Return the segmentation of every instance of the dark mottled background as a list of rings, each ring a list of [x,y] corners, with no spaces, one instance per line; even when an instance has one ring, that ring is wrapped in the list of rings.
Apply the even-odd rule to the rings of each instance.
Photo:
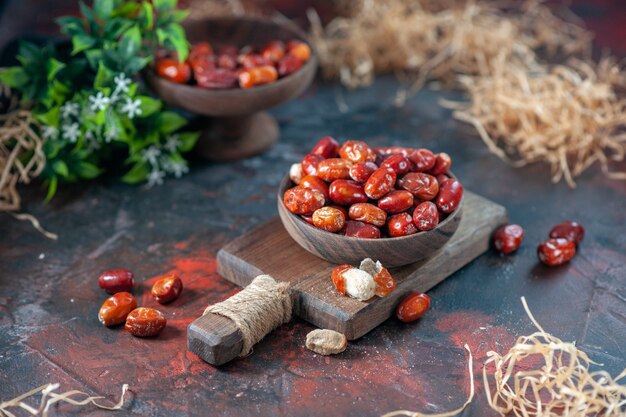
[[[117,399],[123,382],[131,384],[132,399],[121,413],[112,414],[91,408],[60,407],[56,415],[213,416],[275,415],[280,416],[375,416],[400,408],[436,413],[455,408],[464,402],[469,390],[463,344],[468,343],[475,355],[475,372],[480,372],[488,350],[505,352],[517,337],[534,331],[518,299],[525,295],[538,321],[556,336],[575,343],[614,375],[626,367],[626,182],[609,181],[595,168],[580,178],[576,189],[550,184],[546,165],[514,170],[492,155],[470,128],[454,121],[438,104],[439,98],[460,99],[459,93],[422,91],[399,110],[391,104],[398,85],[391,77],[382,77],[371,88],[348,93],[335,85],[317,82],[303,97],[273,110],[282,130],[281,142],[264,155],[228,164],[195,163],[189,176],[152,189],[124,185],[110,177],[92,183],[64,186],[50,205],[43,204],[44,190],[36,185],[23,189],[26,210],[37,216],[47,228],[60,234],[59,242],[46,241],[27,224],[0,215],[0,400],[6,400],[46,382],[60,382],[63,390],[77,388]],[[296,318],[256,346],[253,355],[216,369],[186,351],[186,327],[206,306],[236,292],[238,288],[216,275],[215,253],[223,244],[275,215],[275,189],[290,164],[302,157],[319,137],[329,134],[341,139],[362,138],[376,145],[422,146],[451,153],[455,172],[467,188],[507,206],[512,220],[526,227],[526,242],[517,254],[505,257],[489,251],[429,292],[433,302],[430,312],[419,322],[408,326],[391,319],[335,357],[321,357],[303,349],[304,338],[312,326]],[[131,268],[140,284],[135,291],[140,305],[154,305],[148,291],[155,276],[168,271],[178,271],[186,285],[182,298],[162,309],[168,318],[168,326],[158,339],[137,339],[120,329],[105,329],[97,321],[97,310],[106,296],[95,284],[100,270],[115,267]],[[53,31],[51,18],[74,10],[75,1],[6,1],[0,23],[0,45],[22,33]],[[625,54],[626,9],[621,1],[574,2],[574,8],[597,33],[598,45]],[[534,249],[556,222],[573,218],[586,225],[587,235],[572,263],[550,269],[538,264]],[[495,416],[485,401],[481,378],[476,377],[477,396],[465,416]],[[277,0],[273,2],[291,16],[301,16],[302,4]],[[339,112],[338,97],[348,105],[348,112]]]

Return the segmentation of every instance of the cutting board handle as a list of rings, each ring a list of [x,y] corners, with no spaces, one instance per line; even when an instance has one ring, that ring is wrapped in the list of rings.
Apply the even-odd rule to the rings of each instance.
[[[187,335],[188,345],[188,350],[195,354],[205,361],[213,365],[218,366],[226,363],[237,357],[241,353],[243,346],[243,340],[241,332],[233,321],[226,317],[212,313],[208,313],[193,321],[188,327]]]

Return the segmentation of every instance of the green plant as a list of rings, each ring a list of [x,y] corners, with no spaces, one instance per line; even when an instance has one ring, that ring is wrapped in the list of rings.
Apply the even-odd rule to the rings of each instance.
[[[44,152],[48,161],[42,174],[48,185],[48,200],[55,194],[59,181],[72,181],[95,178],[107,168],[113,168],[122,155],[129,168],[122,179],[130,184],[147,181],[149,185],[160,184],[166,174],[181,175],[189,170],[182,154],[193,147],[197,139],[197,133],[177,132],[186,125],[186,120],[176,113],[164,110],[162,101],[140,93],[141,87],[136,81],[138,73],[150,63],[159,48],[174,49],[182,61],[188,55],[188,43],[180,23],[186,15],[186,11],[176,9],[176,0],[129,1],[115,0],[94,0],[91,8],[80,2],[81,17],[68,16],[58,19],[61,32],[71,37],[72,46],[70,51],[48,45],[42,48],[25,42],[21,44],[18,59],[21,65],[0,71],[0,81],[21,93],[23,101],[32,107],[34,116],[40,122],[39,131],[45,141]]]

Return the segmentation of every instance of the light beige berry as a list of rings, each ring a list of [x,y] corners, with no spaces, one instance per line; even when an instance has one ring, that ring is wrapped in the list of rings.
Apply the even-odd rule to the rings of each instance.
[[[306,339],[306,348],[321,355],[328,355],[341,353],[347,348],[347,337],[341,333],[327,329],[317,329],[308,333]]]

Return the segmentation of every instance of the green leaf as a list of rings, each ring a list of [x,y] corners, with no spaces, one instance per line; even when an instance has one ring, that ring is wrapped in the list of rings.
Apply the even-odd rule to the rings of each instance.
[[[122,34],[128,30],[137,23],[130,21],[123,18],[113,18],[105,22],[104,29],[104,37],[108,40],[116,40],[120,38]]]
[[[180,37],[178,38],[186,39],[185,32],[181,25],[176,23],[170,23],[166,28],[166,29],[170,35],[171,36]]]
[[[177,130],[186,125],[187,122],[186,119],[176,113],[169,111],[165,111],[160,114],[158,118],[158,130],[163,134],[167,134],[172,133]]]
[[[153,3],[158,13],[162,13],[170,10],[174,8],[176,5],[177,0],[153,0]]]
[[[153,28],[154,22],[154,18],[153,9],[149,2],[144,2],[142,3],[143,11],[142,10],[143,25],[144,29],[148,30],[152,30]]]
[[[136,163],[133,167],[127,174],[122,177],[122,181],[131,184],[135,184],[143,181],[147,176],[149,172],[148,166],[147,166],[146,162],[143,161]]]
[[[162,105],[161,101],[152,98],[147,96],[140,96],[136,98],[141,99],[141,107],[142,113],[140,117],[144,118],[149,116],[161,109]]]
[[[53,171],[63,177],[67,177],[69,174],[69,170],[67,165],[63,160],[57,159],[53,164]]]
[[[181,144],[178,149],[181,152],[190,152],[197,142],[201,132],[185,132],[178,135],[181,142]]]
[[[107,116],[105,123],[104,133],[112,132],[116,132],[116,139],[124,140],[126,137],[126,133],[121,121],[120,117],[117,112],[111,111]]]
[[[136,57],[127,61],[124,66],[124,73],[134,74],[139,72],[150,63],[151,59],[150,57]]]
[[[85,51],[85,55],[89,64],[90,67],[95,70],[95,69],[99,67],[99,64],[102,60],[102,50],[98,49],[93,49]]]
[[[50,97],[51,102],[57,105],[61,105],[66,99],[70,95],[71,91],[69,87],[62,83],[58,79],[52,80],[52,82],[48,91],[49,99]]]
[[[95,16],[92,10],[82,1],[80,1],[79,4],[79,8],[81,13],[87,20],[90,26],[92,26],[95,22]]]
[[[166,41],[168,37],[168,35],[164,29],[158,28],[156,32],[157,34],[157,38],[159,45],[163,45]]]
[[[93,5],[93,9],[96,16],[102,20],[106,20],[110,17],[113,12],[113,0],[94,0]]]
[[[141,37],[141,32],[138,26],[135,25],[131,27],[124,33],[123,37],[125,38],[129,38],[133,43],[133,44],[140,45],[142,36]]]
[[[99,126],[103,126],[105,123],[111,108],[111,106],[107,106],[102,110],[100,110],[96,113],[88,113],[82,117],[83,125],[89,130],[95,130]],[[105,88],[106,89],[101,89],[105,96],[109,96],[110,90]],[[89,104],[85,98],[83,106],[88,108]],[[95,96],[97,93],[95,90],[90,93]]]
[[[136,94],[138,88],[138,84],[133,82],[129,86],[129,90],[127,94],[129,97],[134,98]]]
[[[183,62],[187,59],[189,51],[189,47],[187,41],[183,38],[171,38],[170,36],[169,40],[172,44],[173,47],[177,54],[179,62]]]
[[[40,79],[35,79],[30,81],[22,88],[23,99],[32,100],[38,100],[44,101],[50,98],[47,95],[48,88],[47,84]]]
[[[37,60],[41,59],[42,51],[39,47],[34,44],[30,42],[24,41],[20,41],[19,51],[18,56],[24,60],[20,60],[24,65],[24,61],[37,61]]]
[[[52,56],[55,51],[50,47],[38,48],[31,44],[25,42],[21,44],[20,51],[21,54],[18,58],[26,75],[28,76],[28,81],[19,88],[22,93],[22,98],[26,100],[35,100],[39,99],[44,100],[47,98],[48,86],[48,68],[53,75],[60,69],[58,63],[50,62]]]
[[[169,24],[166,30],[168,35],[167,39],[172,45],[177,53],[179,61],[182,62],[186,60],[189,52],[189,44],[186,38],[184,30],[180,25],[176,24]]]
[[[58,178],[57,176],[53,176],[50,180],[48,186],[48,190],[47,195],[45,199],[46,204],[47,203],[53,198],[56,193],[58,185]]]
[[[142,146],[139,149],[145,145],[151,144],[155,144],[156,145],[160,143],[160,136],[158,131],[150,131],[142,138],[143,140]]]
[[[60,27],[60,31],[65,34],[72,36],[78,35],[85,34],[85,28],[83,22],[80,18],[73,16],[64,16],[55,20]]]
[[[102,170],[94,164],[84,161],[80,161],[77,166],[75,170],[77,175],[82,178],[87,179],[91,179],[95,178],[101,174]]]
[[[124,2],[112,13],[113,17],[120,17],[118,16],[126,17],[130,17],[136,14],[138,10],[142,7],[137,3],[133,2],[128,2]],[[141,3],[147,3],[146,1]]]
[[[117,50],[120,55],[121,59],[126,60],[134,58],[137,54],[141,45],[141,34],[139,29],[136,25],[127,30],[119,43]]]
[[[125,59],[121,55],[118,51],[115,51],[106,49],[102,51],[102,59],[106,67],[114,71],[120,71],[124,64]],[[118,47],[119,49],[119,44]]]
[[[73,46],[72,55],[75,55],[92,47],[96,44],[96,39],[88,35],[79,35],[72,37],[72,42]]]
[[[100,126],[104,125],[107,117],[107,110],[105,109],[100,111],[94,115],[92,120],[96,123],[96,125]]]
[[[102,61],[100,61],[98,67],[98,71],[95,78],[94,82],[94,86],[96,89],[105,87],[110,80],[111,76],[111,72],[107,69]]]
[[[182,22],[189,14],[189,10],[175,10],[171,12],[171,17],[173,22],[178,23]]]
[[[0,83],[15,89],[20,89],[27,84],[29,79],[28,76],[22,67],[9,67],[0,71]]]
[[[47,67],[47,77],[48,81],[51,81],[66,65],[63,63],[54,58],[52,58],[48,60]]]
[[[45,125],[59,127],[60,111],[60,107],[54,107],[44,113],[34,115],[36,119]]]
[[[63,149],[64,145],[62,142],[56,141],[46,141],[44,144],[44,152],[48,161],[49,161],[57,157],[62,149]]]

